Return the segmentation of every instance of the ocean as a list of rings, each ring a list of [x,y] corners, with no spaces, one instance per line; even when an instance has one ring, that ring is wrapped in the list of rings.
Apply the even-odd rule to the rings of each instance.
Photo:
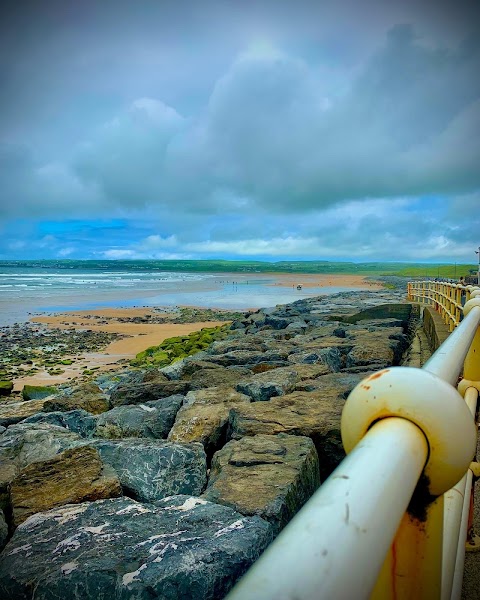
[[[304,287],[299,290],[296,285],[280,285],[281,275],[268,274],[236,273],[166,272],[152,268],[127,268],[124,260],[117,269],[114,261],[108,264],[108,269],[88,269],[82,261],[72,261],[67,267],[59,268],[57,263],[0,263],[0,326],[26,321],[33,315],[73,310],[91,310],[99,308],[145,306],[173,306],[184,305],[233,309],[257,308],[290,302],[302,298],[345,291],[345,287]],[[306,276],[298,274],[299,283]]]

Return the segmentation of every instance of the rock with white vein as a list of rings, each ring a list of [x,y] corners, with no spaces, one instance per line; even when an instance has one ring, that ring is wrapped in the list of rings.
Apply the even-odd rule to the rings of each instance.
[[[0,557],[0,598],[32,599],[34,593],[36,600],[63,598],[79,600],[149,600],[154,597],[164,600],[216,600],[223,598],[236,581],[258,557],[273,538],[271,525],[259,517],[245,517],[227,507],[214,504],[196,497],[173,496],[153,504],[141,504],[127,498],[121,498],[67,506],[34,515],[20,525]]]

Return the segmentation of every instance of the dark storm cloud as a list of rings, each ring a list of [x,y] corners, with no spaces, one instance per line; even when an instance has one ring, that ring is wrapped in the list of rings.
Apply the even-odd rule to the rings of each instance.
[[[302,256],[325,254],[333,247],[338,256],[347,256],[356,243],[365,255],[374,255],[391,246],[390,256],[400,258],[415,247],[412,231],[430,236],[430,257],[466,252],[463,243],[475,239],[472,221],[463,222],[456,215],[471,214],[479,192],[480,78],[479,5],[472,2],[364,2],[298,2],[152,1],[134,2],[3,2],[0,23],[0,161],[1,213],[5,219],[19,217],[68,219],[118,217],[145,221],[151,229],[149,236],[143,228],[129,246],[120,240],[112,251],[131,256],[154,252],[215,253],[277,255],[280,247]],[[347,224],[338,236],[324,226],[312,230],[311,221],[338,225],[340,217]],[[443,205],[427,205],[435,195]],[[67,244],[56,251],[71,252]],[[389,204],[399,211],[382,209]]]
[[[226,210],[242,207],[242,200],[280,212],[316,208],[348,199],[404,195],[464,193],[480,186],[477,158],[480,154],[479,139],[468,132],[479,131],[480,98],[480,47],[471,43],[467,54],[463,46],[453,50],[421,45],[410,26],[398,26],[390,30],[383,46],[369,61],[343,97],[331,100],[327,84],[316,78],[314,69],[301,60],[269,48],[259,48],[238,58],[225,75],[217,81],[209,100],[207,110],[194,119],[186,120],[161,102],[145,99],[137,101],[90,142],[77,171],[87,181],[97,183],[105,195],[125,204],[149,201],[160,204],[175,202],[193,209],[215,212],[219,204]],[[145,120],[140,124],[137,113],[143,111]],[[156,120],[154,110],[165,115]]]

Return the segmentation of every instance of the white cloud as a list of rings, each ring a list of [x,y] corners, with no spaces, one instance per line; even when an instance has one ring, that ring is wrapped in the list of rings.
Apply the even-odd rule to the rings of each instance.
[[[107,259],[131,259],[136,258],[136,254],[133,250],[125,249],[120,249],[109,249],[102,252],[103,257]]]
[[[151,250],[155,250],[163,248],[171,248],[176,246],[178,242],[176,236],[172,235],[165,238],[163,238],[159,235],[150,235],[143,240],[139,246],[142,249],[146,251]]]
[[[63,258],[69,256],[76,251],[75,250],[75,249],[71,247],[64,247],[66,248],[61,248],[58,252],[58,256]]]

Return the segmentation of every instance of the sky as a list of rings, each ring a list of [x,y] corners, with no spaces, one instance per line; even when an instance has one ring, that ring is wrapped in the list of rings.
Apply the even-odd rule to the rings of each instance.
[[[108,0],[2,0],[0,11],[0,259],[209,259],[476,262],[475,250],[480,244],[480,4],[475,0]]]

